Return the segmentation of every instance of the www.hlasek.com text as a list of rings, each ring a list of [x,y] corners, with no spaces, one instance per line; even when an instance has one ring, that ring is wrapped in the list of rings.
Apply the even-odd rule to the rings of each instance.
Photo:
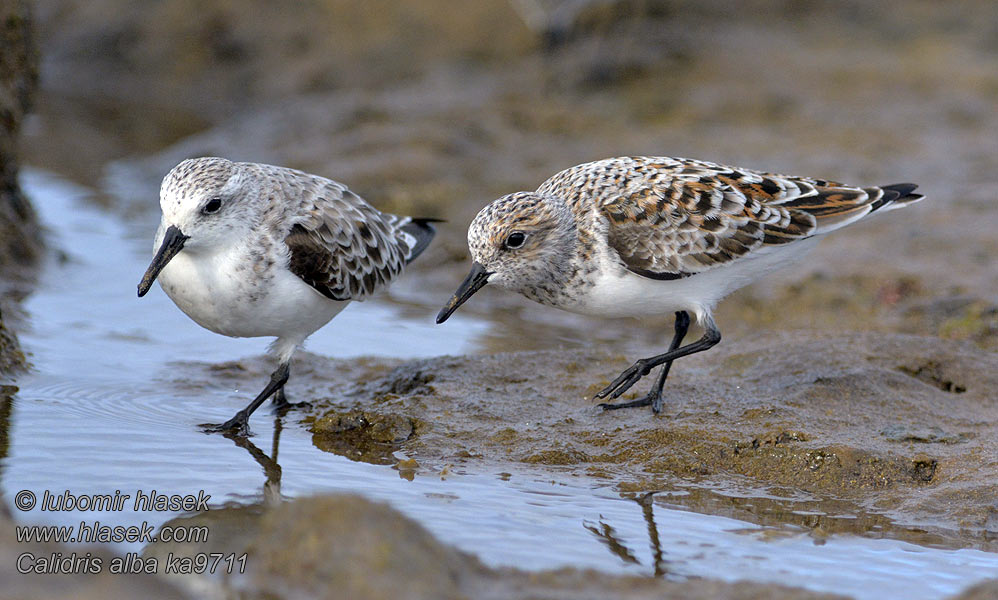
[[[209,527],[201,525],[163,525],[155,535],[155,527],[146,521],[138,525],[105,525],[97,521],[91,522],[81,521],[78,526],[68,525],[15,525],[16,540],[20,543],[40,542],[71,543],[133,543],[176,542],[202,543],[207,541],[209,534]]]

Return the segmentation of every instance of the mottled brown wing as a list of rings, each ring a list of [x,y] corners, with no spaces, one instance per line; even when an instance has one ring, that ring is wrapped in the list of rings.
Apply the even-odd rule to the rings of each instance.
[[[633,158],[620,160],[615,168],[624,170],[615,176],[626,192],[621,194],[600,194],[598,205],[609,224],[609,241],[629,270],[652,278],[673,279],[688,276],[738,259],[766,246],[783,244],[840,227],[908,194],[910,189],[855,188],[827,181],[736,169],[711,163],[680,159]]]
[[[311,198],[304,201],[300,210],[303,215],[291,229],[285,240],[290,252],[290,270],[325,296],[335,300],[362,300],[384,287],[401,273],[407,261],[413,257],[417,239],[404,228],[410,224],[410,218],[381,213],[341,184],[328,181],[324,185],[318,186]]]

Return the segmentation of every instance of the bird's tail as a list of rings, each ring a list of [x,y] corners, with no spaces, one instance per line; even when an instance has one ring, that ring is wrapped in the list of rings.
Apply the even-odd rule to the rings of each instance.
[[[922,194],[912,193],[918,186],[909,182],[878,187],[856,188],[832,184],[815,186],[817,194],[805,196],[783,203],[785,207],[797,210],[808,216],[797,214],[806,221],[814,221],[807,235],[825,234],[850,224],[878,210],[890,210],[909,205],[922,199]],[[779,232],[771,232],[767,227],[767,243],[783,243],[797,239],[793,236],[779,235]],[[804,229],[809,225],[805,222]]]
[[[918,186],[911,183],[902,183],[898,184],[893,184],[876,188],[870,188],[866,191],[871,194],[871,197],[875,197],[878,189],[882,191],[883,195],[875,200],[871,205],[871,212],[882,209],[887,210],[891,210],[912,204],[923,199],[924,195],[917,193],[913,193]]]
[[[431,223],[444,222],[440,219],[430,218],[412,218],[399,229],[403,232],[414,238],[414,246],[406,262],[410,262],[420,255],[428,246],[435,236],[436,230]]]

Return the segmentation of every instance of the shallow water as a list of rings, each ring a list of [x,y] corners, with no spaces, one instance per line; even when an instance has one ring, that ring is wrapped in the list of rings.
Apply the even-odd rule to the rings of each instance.
[[[768,528],[732,519],[673,509],[666,495],[641,503],[583,478],[518,468],[510,475],[454,471],[445,476],[417,474],[411,482],[390,468],[353,461],[316,449],[309,433],[290,420],[282,427],[263,407],[254,418],[250,452],[221,436],[201,434],[196,424],[227,419],[255,390],[233,390],[219,384],[175,396],[178,362],[216,363],[262,353],[266,341],[228,339],[202,330],[176,309],[158,287],[144,299],[136,299],[135,286],[149,259],[152,230],[145,234],[83,201],[90,192],[45,173],[28,171],[23,181],[51,232],[52,244],[68,255],[47,265],[36,290],[26,303],[30,329],[22,338],[35,369],[19,379],[8,431],[10,447],[0,469],[0,486],[9,505],[16,491],[88,494],[158,490],[161,494],[211,494],[211,506],[257,503],[263,499],[267,476],[254,454],[257,449],[272,456],[279,439],[280,491],[287,498],[329,491],[354,492],[387,502],[423,524],[442,540],[480,557],[487,564],[539,569],[567,566],[681,578],[695,576],[777,582],[868,598],[939,598],[998,573],[998,555],[971,549],[944,550],[893,540],[836,534],[817,541],[802,530]],[[405,358],[474,351],[489,325],[455,314],[453,326],[439,328],[432,325],[432,308],[415,318],[417,311],[384,300],[352,305],[308,342],[310,352],[339,358],[364,355]],[[177,512],[44,512],[13,512],[20,521],[75,525],[82,520],[110,525],[162,524]]]

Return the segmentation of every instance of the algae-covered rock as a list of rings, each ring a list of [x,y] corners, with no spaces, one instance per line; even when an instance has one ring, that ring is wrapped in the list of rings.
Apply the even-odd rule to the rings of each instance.
[[[314,420],[310,426],[313,433],[313,442],[319,449],[344,456],[353,460],[377,464],[393,464],[397,462],[393,455],[414,433],[418,424],[410,418],[401,414],[374,412],[356,409],[343,411],[330,410]]]
[[[0,313],[0,375],[8,375],[16,372],[25,366],[25,357],[21,349],[17,339],[13,332],[9,331],[5,325],[2,318],[2,313]]]
[[[24,118],[31,106],[38,78],[37,53],[32,26],[30,3],[26,0],[8,0],[0,4],[0,293],[7,288],[5,281],[11,278],[29,278],[29,268],[41,253],[41,236],[34,210],[20,188],[18,181],[19,153],[19,135]],[[8,375],[24,366],[25,360],[14,334],[4,323],[0,307],[0,376]]]
[[[962,593],[953,597],[953,600],[993,600],[998,597],[998,579],[980,583],[969,588]]]
[[[0,276],[9,275],[12,269],[28,265],[38,257],[40,250],[40,236],[34,212],[18,185],[19,149],[19,135],[24,118],[31,106],[38,78],[38,62],[29,2],[25,0],[8,0],[0,5],[0,203]]]

